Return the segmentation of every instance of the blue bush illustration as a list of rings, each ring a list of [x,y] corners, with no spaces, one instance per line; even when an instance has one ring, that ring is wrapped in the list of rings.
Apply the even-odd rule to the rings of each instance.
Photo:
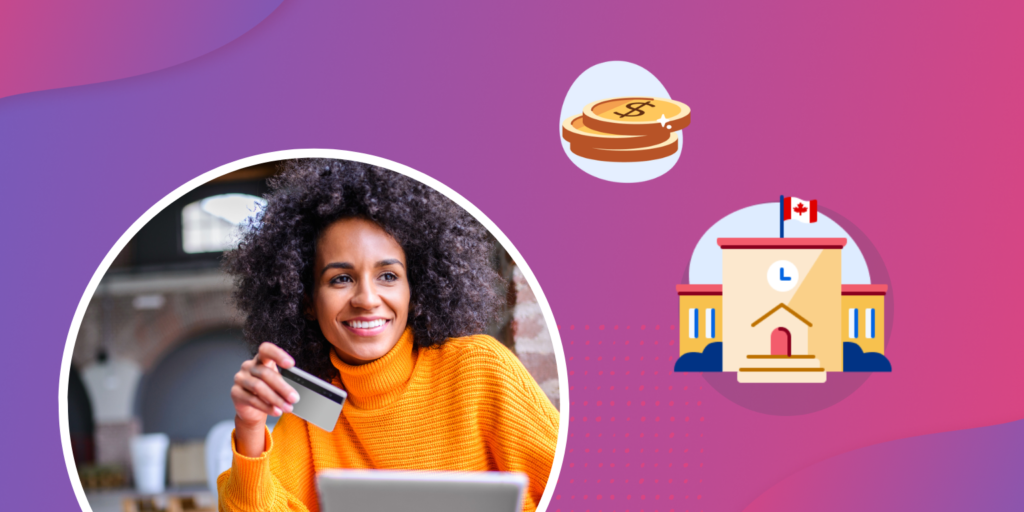
[[[674,368],[676,372],[722,372],[722,342],[714,342],[707,345],[701,353],[695,352],[686,353],[679,357]]]
[[[843,372],[892,372],[891,363],[883,354],[872,352],[865,353],[857,343],[849,342],[844,342],[844,365]]]

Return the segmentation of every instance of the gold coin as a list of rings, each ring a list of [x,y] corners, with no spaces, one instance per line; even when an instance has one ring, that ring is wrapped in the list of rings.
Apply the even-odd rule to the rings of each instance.
[[[690,124],[690,108],[685,104],[671,99],[646,97],[620,97],[593,102],[585,107],[583,113],[583,123],[589,128],[599,132],[621,135],[654,135],[681,130]]]
[[[647,147],[659,144],[667,140],[671,132],[667,131],[654,135],[621,135],[604,133],[591,129],[583,124],[583,115],[576,115],[565,120],[562,125],[562,137],[572,145],[606,149],[634,149]]]
[[[596,148],[575,144],[570,144],[570,149],[574,154],[589,159],[612,162],[636,162],[660,159],[674,154],[678,149],[678,142],[679,138],[677,132],[671,132],[669,139],[662,143],[647,147],[631,149],[610,149]]]

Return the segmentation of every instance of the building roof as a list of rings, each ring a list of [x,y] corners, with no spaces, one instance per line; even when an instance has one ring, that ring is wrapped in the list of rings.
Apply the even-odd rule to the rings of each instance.
[[[782,303],[780,303],[758,319],[752,323],[751,327],[754,327],[772,315],[780,309],[784,309],[790,313],[795,317],[807,325],[807,326],[812,327],[812,324],[808,320],[786,305]]]
[[[718,238],[717,243],[723,249],[842,249],[847,243],[847,238]]]
[[[884,284],[862,284],[860,285],[841,285],[841,295],[886,295],[888,286]]]
[[[678,295],[722,295],[722,285],[719,284],[715,285],[701,285],[679,284],[676,287]]]

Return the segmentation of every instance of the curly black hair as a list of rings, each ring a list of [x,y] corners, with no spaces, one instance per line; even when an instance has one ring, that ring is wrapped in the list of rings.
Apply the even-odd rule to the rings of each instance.
[[[486,229],[462,208],[427,185],[393,171],[361,163],[331,159],[302,159],[280,162],[281,173],[268,179],[267,206],[257,214],[243,233],[238,248],[224,253],[223,269],[234,278],[234,302],[245,315],[244,335],[254,353],[260,343],[270,340],[293,356],[297,366],[328,381],[338,374],[329,359],[330,345],[315,319],[309,319],[305,312],[313,286],[313,266],[316,244],[325,228],[344,218],[361,218],[374,222],[397,241],[406,254],[411,295],[408,320],[417,347],[441,346],[448,338],[480,333],[500,314],[507,285],[490,263],[494,243]]]

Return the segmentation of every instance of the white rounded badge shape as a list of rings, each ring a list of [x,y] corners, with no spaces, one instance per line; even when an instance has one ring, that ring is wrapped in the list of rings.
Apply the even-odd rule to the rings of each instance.
[[[768,282],[773,289],[780,292],[784,292],[792,290],[797,284],[799,279],[799,274],[796,266],[791,262],[784,260],[780,260],[773,263],[769,268],[767,274]]]
[[[562,137],[562,122],[573,116],[578,116],[588,104],[603,99],[632,96],[648,96],[654,98],[672,98],[659,80],[651,73],[639,65],[622,61],[610,61],[595,65],[583,72],[574,82],[567,93],[558,120],[558,135],[566,155],[578,168],[599,179],[620,183],[637,183],[654,179],[665,174],[676,165],[683,147],[683,131],[678,131],[678,150],[670,156],[654,160],[637,162],[613,162],[588,159],[575,154],[570,148],[570,143]]]

